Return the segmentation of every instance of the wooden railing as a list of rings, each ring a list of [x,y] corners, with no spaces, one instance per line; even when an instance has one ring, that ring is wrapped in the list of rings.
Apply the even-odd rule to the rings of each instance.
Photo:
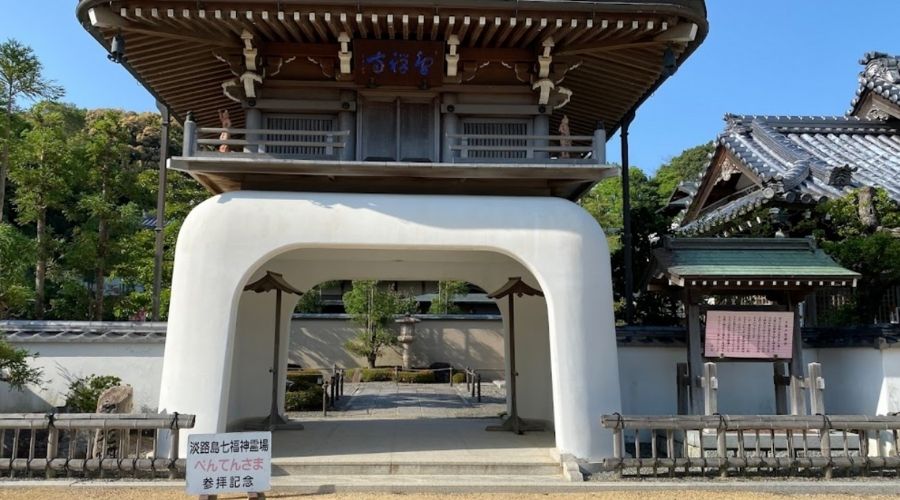
[[[539,162],[543,160],[562,163],[584,163],[601,164],[605,163],[605,132],[599,129],[593,136],[553,136],[498,134],[447,134],[453,162],[507,162],[516,163]]]
[[[346,142],[350,135],[350,131],[293,130],[241,128],[199,127],[189,118],[184,126],[183,156],[189,157],[200,156],[215,156],[240,153],[265,154],[275,157],[339,159],[341,150],[347,146]]]
[[[900,441],[900,416],[830,415],[773,415],[629,416],[614,414],[602,416],[602,427],[613,430],[613,457],[604,460],[604,466],[620,475],[701,474],[712,471],[723,477],[731,473],[746,474],[754,472],[761,475],[809,473],[820,473],[829,479],[836,470],[857,474],[900,468],[898,449]]]
[[[193,428],[195,419],[194,415],[176,414],[0,414],[0,473],[11,477],[40,474],[52,477],[59,475],[85,477],[95,474],[100,477],[129,475],[151,478],[162,476],[174,479],[184,475],[185,460],[178,457],[179,441],[178,430]],[[164,456],[157,456],[160,430],[170,433]]]

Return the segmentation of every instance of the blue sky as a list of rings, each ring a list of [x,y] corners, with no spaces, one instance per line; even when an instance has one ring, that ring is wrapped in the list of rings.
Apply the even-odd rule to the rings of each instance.
[[[727,112],[755,114],[816,115],[844,114],[857,85],[858,61],[866,51],[876,50],[900,55],[897,21],[900,17],[900,0],[708,0],[710,32],[705,42],[671,79],[639,109],[631,130],[631,162],[649,172],[684,149],[713,139],[722,127],[722,116]],[[46,75],[66,87],[68,100],[82,107],[117,107],[135,110],[155,110],[154,102],[146,92],[124,69],[108,61],[102,48],[79,26],[74,16],[74,0],[33,0],[26,2],[6,2],[0,21],[0,39],[13,37],[31,46],[44,64]],[[617,136],[608,143],[610,161],[619,161],[619,144]]]

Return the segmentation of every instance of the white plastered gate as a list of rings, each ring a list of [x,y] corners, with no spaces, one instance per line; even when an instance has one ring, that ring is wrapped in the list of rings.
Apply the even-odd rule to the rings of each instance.
[[[600,415],[621,410],[608,249],[603,232],[591,217],[574,203],[555,198],[295,193],[242,191],[215,196],[194,209],[183,226],[177,245],[159,408],[163,411],[197,414],[195,433],[231,431],[247,419],[267,414],[270,382],[274,294],[242,293],[243,286],[268,270],[283,273],[288,282],[303,291],[327,279],[463,279],[489,290],[502,286],[510,276],[520,276],[544,292],[545,298],[517,298],[517,356],[518,374],[520,416],[548,421],[554,427],[558,451],[587,459],[598,459],[611,453],[611,436],[599,426]],[[288,299],[282,315],[282,332],[287,331],[292,302]],[[282,337],[282,352],[287,353],[287,336]]]

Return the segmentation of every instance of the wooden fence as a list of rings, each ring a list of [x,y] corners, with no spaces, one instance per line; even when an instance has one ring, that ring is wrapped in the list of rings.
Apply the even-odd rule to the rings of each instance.
[[[785,475],[820,474],[830,479],[835,471],[855,475],[876,472],[896,473],[900,466],[899,446],[900,416],[828,415],[776,415],[626,416],[615,414],[602,416],[602,426],[613,431],[613,457],[604,460],[605,467],[620,474],[637,476],[667,474],[671,476],[713,473],[723,477],[733,474]]]
[[[170,415],[150,414],[49,414],[0,414],[0,474],[16,477],[33,477],[37,474],[47,476],[86,477],[127,476],[153,478],[163,476],[172,479],[184,476],[185,460],[178,457],[179,429],[188,429],[194,427],[195,415],[175,414]],[[163,456],[158,456],[160,431],[171,433]]]

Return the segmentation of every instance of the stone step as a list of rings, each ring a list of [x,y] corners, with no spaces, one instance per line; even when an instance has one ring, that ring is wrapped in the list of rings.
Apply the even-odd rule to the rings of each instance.
[[[306,460],[274,459],[272,463],[272,476],[364,475],[422,475],[445,476],[544,476],[561,477],[563,472],[562,466],[558,463],[548,462],[499,463],[495,462],[367,462],[310,461]]]

